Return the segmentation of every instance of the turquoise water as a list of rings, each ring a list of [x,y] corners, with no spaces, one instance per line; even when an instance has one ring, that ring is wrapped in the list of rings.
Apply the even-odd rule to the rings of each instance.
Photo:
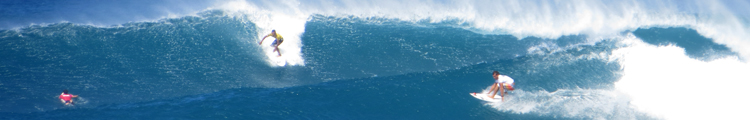
[[[568,34],[550,38],[544,35],[524,36],[509,32],[488,31],[471,27],[475,23],[458,20],[446,20],[442,22],[416,21],[383,17],[364,17],[317,14],[306,16],[300,34],[279,31],[287,41],[299,40],[303,65],[274,66],[270,64],[263,48],[255,42],[269,31],[263,31],[268,23],[256,18],[260,14],[244,13],[239,15],[231,10],[200,10],[204,5],[179,5],[163,8],[169,10],[197,11],[195,15],[159,18],[163,13],[142,14],[153,21],[125,22],[97,14],[92,14],[93,23],[80,22],[81,18],[75,19],[52,15],[76,5],[61,3],[49,4],[58,8],[41,8],[41,3],[13,2],[6,1],[4,6],[26,5],[40,9],[25,9],[2,13],[16,19],[2,20],[4,30],[0,31],[0,67],[0,87],[4,96],[0,100],[0,118],[5,119],[664,119],[664,114],[639,110],[630,103],[637,96],[619,88],[616,83],[630,74],[623,74],[628,67],[617,58],[613,58],[621,49],[633,46],[621,42],[635,39],[653,47],[673,46],[684,49],[685,58],[706,62],[729,57],[739,57],[743,51],[734,49],[704,36],[694,28],[681,26],[645,27],[616,32],[616,37],[601,37],[597,34]],[[486,103],[466,94],[473,92],[480,92],[492,84],[491,71],[498,71],[515,79],[517,90],[509,93],[506,103]],[[74,106],[63,106],[56,97],[64,88],[79,96]],[[37,18],[22,15],[37,16],[48,15],[69,21],[35,25],[26,23],[50,22]],[[175,3],[173,1],[152,2],[142,11],[157,11],[158,5]],[[125,2],[125,8],[81,8],[80,11],[124,9],[131,4],[143,4]],[[257,1],[245,1],[249,4],[264,4]],[[112,1],[99,1],[105,7]],[[184,10],[185,6],[198,8],[194,10]],[[122,18],[126,21],[136,21],[132,18]],[[121,15],[140,15],[128,12]],[[27,13],[23,11],[36,11],[40,13]],[[281,47],[282,51],[293,49]]]

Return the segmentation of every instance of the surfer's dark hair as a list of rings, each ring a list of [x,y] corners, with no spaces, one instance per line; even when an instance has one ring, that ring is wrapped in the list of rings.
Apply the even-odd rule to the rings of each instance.
[[[493,75],[498,75],[501,74],[497,71],[493,71]]]
[[[63,92],[64,94],[68,94],[68,90],[66,89],[64,89]]]
[[[275,32],[275,28],[274,30],[271,31],[274,32]]]

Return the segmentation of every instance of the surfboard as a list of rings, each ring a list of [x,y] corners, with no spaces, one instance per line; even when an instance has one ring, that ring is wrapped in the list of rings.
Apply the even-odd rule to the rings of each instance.
[[[489,102],[502,102],[502,97],[498,95],[495,96],[495,98],[490,98],[487,93],[470,93],[470,95],[478,99],[483,100]]]
[[[274,62],[275,62],[277,66],[285,66],[286,65],[286,61],[282,60],[274,60]]]
[[[269,52],[271,53],[267,53],[268,57],[270,61],[269,61],[270,63],[281,67],[281,66],[285,66],[286,64],[286,59],[284,57],[286,56],[280,56],[282,57],[276,56],[279,54],[275,52]],[[271,51],[273,50],[268,50]]]
[[[269,45],[271,46],[262,46],[263,50],[268,58],[271,65],[275,65],[281,67],[281,66],[285,66],[287,62],[285,56],[278,56],[278,53],[273,51],[275,49],[274,45]],[[281,45],[279,49],[283,49]],[[282,51],[277,51],[280,52]]]

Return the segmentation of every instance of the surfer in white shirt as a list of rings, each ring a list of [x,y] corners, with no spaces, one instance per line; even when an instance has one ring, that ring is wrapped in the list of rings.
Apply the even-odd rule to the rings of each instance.
[[[494,71],[493,74],[493,78],[495,79],[495,83],[493,84],[491,89],[488,94],[491,95],[488,97],[493,98],[500,90],[500,97],[501,95],[503,102],[504,100],[504,95],[508,93],[507,92],[506,89],[511,91],[515,89],[513,88],[514,84],[514,80],[508,76],[504,75],[501,75],[498,71]],[[494,95],[493,93],[494,90]]]

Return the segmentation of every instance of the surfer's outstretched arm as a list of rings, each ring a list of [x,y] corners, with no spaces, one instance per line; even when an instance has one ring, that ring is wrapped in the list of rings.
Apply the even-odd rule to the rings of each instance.
[[[268,34],[267,36],[263,37],[259,43],[259,45],[263,43],[261,42],[265,41],[263,40],[269,36]]]

